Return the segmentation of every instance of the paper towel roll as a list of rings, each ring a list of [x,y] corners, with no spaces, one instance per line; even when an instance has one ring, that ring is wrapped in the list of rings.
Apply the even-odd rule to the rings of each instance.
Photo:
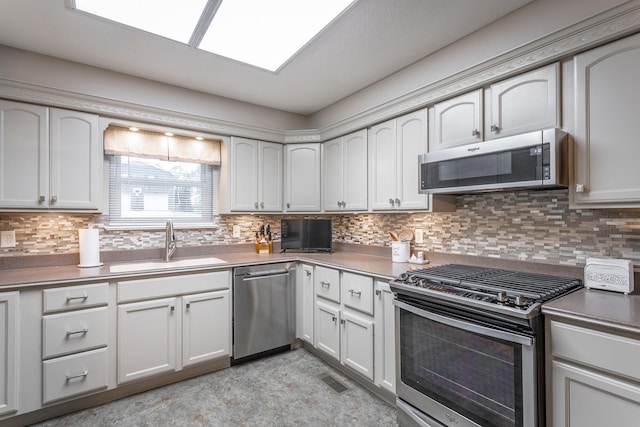
[[[80,261],[79,267],[93,267],[103,265],[100,261],[99,244],[99,229],[79,229],[79,239]]]

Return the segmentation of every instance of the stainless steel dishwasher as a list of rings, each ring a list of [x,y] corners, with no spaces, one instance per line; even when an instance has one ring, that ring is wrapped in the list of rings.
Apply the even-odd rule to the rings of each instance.
[[[275,352],[290,349],[295,340],[295,263],[279,263],[247,267],[234,268],[233,293],[233,364],[237,363]]]

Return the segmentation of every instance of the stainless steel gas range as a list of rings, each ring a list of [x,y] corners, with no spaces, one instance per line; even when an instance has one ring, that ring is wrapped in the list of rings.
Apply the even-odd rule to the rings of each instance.
[[[542,303],[580,288],[583,284],[577,279],[455,264],[406,272],[390,283],[395,295],[396,317],[397,401],[398,423],[402,426],[544,426],[544,324],[540,311]]]

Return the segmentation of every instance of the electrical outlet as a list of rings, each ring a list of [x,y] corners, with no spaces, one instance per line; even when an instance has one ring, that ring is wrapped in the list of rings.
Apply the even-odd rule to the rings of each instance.
[[[16,246],[15,231],[13,230],[9,230],[11,231],[0,231],[0,247],[3,248],[12,248]]]
[[[238,225],[234,225],[233,228],[233,238],[240,238],[240,227]]]

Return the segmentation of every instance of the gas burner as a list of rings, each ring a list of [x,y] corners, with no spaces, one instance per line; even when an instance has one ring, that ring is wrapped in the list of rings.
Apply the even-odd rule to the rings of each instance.
[[[527,273],[498,269],[455,264],[408,271],[399,275],[391,284],[392,289],[398,293],[409,292],[433,299],[440,298],[478,307],[482,307],[490,311],[508,312],[519,317],[532,315],[538,312],[540,304],[582,287],[582,282],[576,279],[532,273]]]

